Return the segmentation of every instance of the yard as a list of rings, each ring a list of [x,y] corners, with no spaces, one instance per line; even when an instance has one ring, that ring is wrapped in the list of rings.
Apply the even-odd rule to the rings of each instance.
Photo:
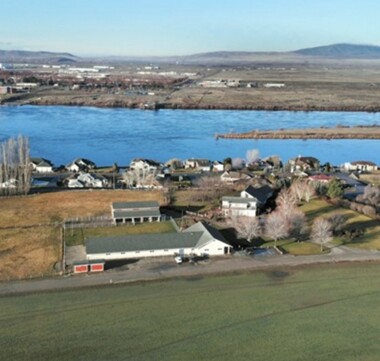
[[[364,230],[364,234],[351,241],[346,240],[342,237],[335,237],[331,243],[335,245],[339,245],[343,244],[364,249],[380,249],[380,221],[374,220],[351,210],[335,206],[330,204],[324,200],[320,199],[313,199],[311,202],[303,204],[301,208],[305,213],[307,218],[307,222],[310,230],[314,220],[319,217],[328,217],[334,214],[342,214],[348,219],[344,230]],[[283,240],[279,240],[277,243],[285,252],[296,255],[305,255],[320,254],[320,246],[316,244],[307,241],[303,242],[297,242],[292,239],[287,239]],[[262,247],[273,247],[273,241],[266,241]]]
[[[130,234],[158,233],[164,233],[177,232],[173,225],[169,220],[165,222],[159,222],[145,223],[133,225],[119,226],[118,227],[112,226],[108,227],[86,228],[80,228],[66,229],[65,236],[66,246],[82,245],[87,237],[103,237]]]
[[[276,270],[238,275],[203,278],[194,278],[136,285],[108,287],[0,298],[0,317],[2,324],[0,343],[0,359],[16,361],[36,360],[43,361],[79,360],[83,361],[124,360],[144,361],[149,360],[210,360],[313,361],[377,361],[380,353],[378,338],[380,331],[379,278],[380,266],[376,264],[352,264],[329,266],[310,266],[306,269],[297,268]]]
[[[93,216],[110,213],[111,202],[118,201],[132,201],[157,200],[162,203],[162,193],[158,191],[133,191],[113,190],[103,191],[81,191],[49,193],[23,197],[0,198],[0,280],[18,278],[39,277],[43,275],[50,275],[54,273],[53,265],[60,261],[62,244],[60,226],[52,224],[61,222],[65,219],[75,217]]]

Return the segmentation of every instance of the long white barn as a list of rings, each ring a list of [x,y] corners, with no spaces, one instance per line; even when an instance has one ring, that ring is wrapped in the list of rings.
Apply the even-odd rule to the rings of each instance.
[[[198,222],[184,231],[176,233],[148,234],[90,238],[86,240],[86,254],[88,260],[105,260],[103,261],[126,259],[150,257],[185,255],[196,255],[201,256],[206,255],[211,256],[229,254],[231,250],[231,245],[229,245],[219,231],[202,222]]]

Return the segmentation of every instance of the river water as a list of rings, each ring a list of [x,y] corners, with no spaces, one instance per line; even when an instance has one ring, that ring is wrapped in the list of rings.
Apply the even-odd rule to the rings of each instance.
[[[215,140],[215,133],[242,132],[259,129],[296,128],[344,125],[380,125],[380,113],[348,112],[309,112],[263,111],[195,110],[169,110],[149,111],[129,109],[108,109],[85,107],[44,106],[2,106],[0,110],[0,141],[20,134],[30,137],[31,156],[48,158],[57,165],[65,164],[78,157],[88,158],[100,165],[108,165],[116,162],[120,165],[127,165],[132,158],[142,157],[163,161],[173,158],[185,159],[191,157],[198,157],[222,160],[227,157],[245,157],[247,150],[258,149],[261,156],[278,155],[285,161],[298,155],[318,157],[322,162],[329,161],[337,165],[346,161],[361,160],[369,160],[380,164],[380,141],[376,140],[226,140]]]

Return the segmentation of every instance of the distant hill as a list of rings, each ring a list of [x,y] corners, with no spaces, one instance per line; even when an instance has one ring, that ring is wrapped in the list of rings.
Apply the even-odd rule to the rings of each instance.
[[[347,44],[341,43],[343,44],[337,44],[325,46],[321,46],[312,48],[303,49],[295,51],[294,53],[305,56],[322,57],[332,58],[347,59],[380,59],[380,46],[366,45]]]
[[[60,53],[41,51],[34,51],[12,50],[0,50],[0,63],[37,63],[63,63],[68,64],[77,62],[79,59],[78,57],[72,54],[68,53]]]

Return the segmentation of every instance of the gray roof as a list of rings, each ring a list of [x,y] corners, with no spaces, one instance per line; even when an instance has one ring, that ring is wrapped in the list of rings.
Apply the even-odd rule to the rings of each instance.
[[[203,222],[198,222],[184,231],[177,233],[162,233],[129,235],[106,237],[94,237],[86,239],[86,254],[92,254],[143,251],[169,249],[194,248],[198,248],[203,246],[214,239],[229,245],[221,233],[214,228]]]
[[[224,237],[223,236],[218,230],[203,222],[198,222],[185,230],[184,233],[189,233],[193,232],[202,233],[202,235],[199,240],[197,247],[201,247],[208,243],[209,242],[215,239],[227,244],[228,244]]]
[[[116,218],[129,218],[133,217],[137,218],[144,217],[160,217],[161,215],[160,211],[158,210],[143,210],[139,211],[115,211],[113,217]]]
[[[147,251],[147,250],[191,248],[195,248],[203,233],[201,232],[190,232],[176,233],[149,234],[127,235],[121,236],[88,238],[86,241],[86,250],[87,254],[94,254],[120,252]]]
[[[248,187],[244,190],[253,197],[257,199],[261,204],[265,204],[270,197],[271,197],[273,193],[273,189],[270,187],[266,185],[259,188],[255,188],[251,186]]]
[[[118,210],[124,209],[149,208],[159,208],[159,203],[156,201],[143,201],[141,202],[116,202],[112,203],[112,205],[113,209]]]
[[[30,158],[31,162],[37,166],[44,167],[51,167],[53,165],[52,162],[46,159],[42,158]]]

